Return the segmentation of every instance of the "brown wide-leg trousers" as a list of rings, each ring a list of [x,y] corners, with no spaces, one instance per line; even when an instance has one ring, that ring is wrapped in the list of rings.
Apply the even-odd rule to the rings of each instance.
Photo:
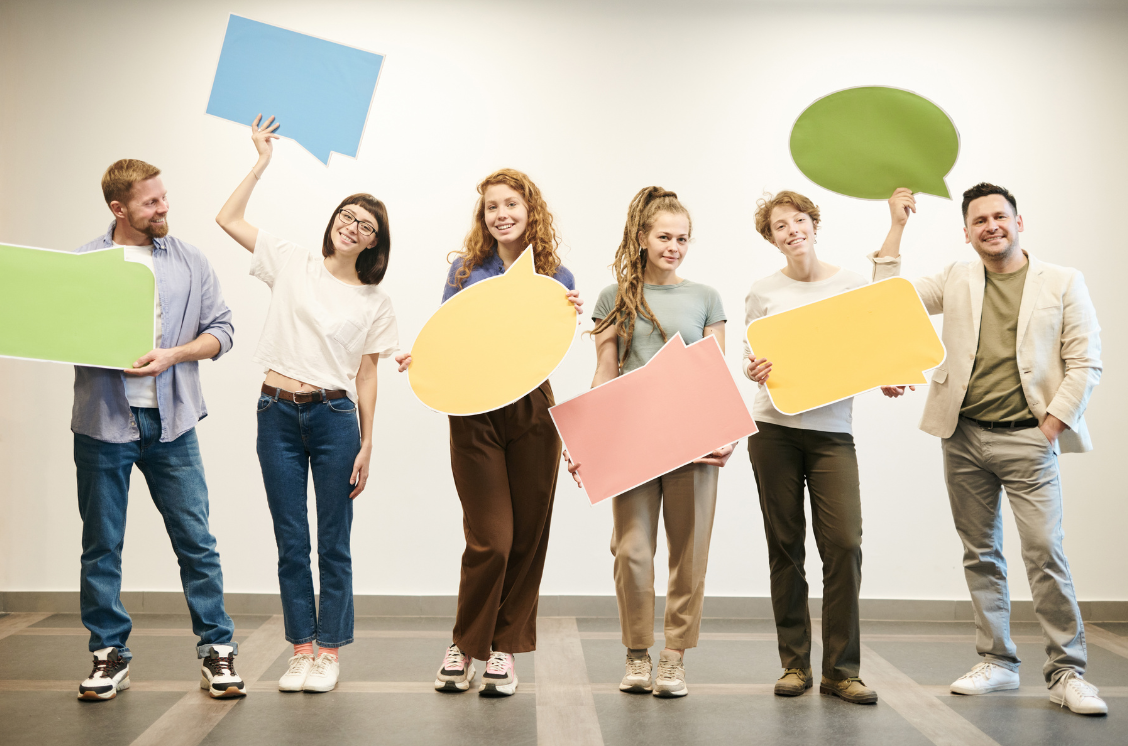
[[[450,417],[451,462],[455,484],[463,509],[466,546],[462,559],[461,576],[453,640],[466,655],[479,660],[488,659],[491,649],[511,653],[534,651],[536,643],[536,620],[540,585],[549,537],[550,521],[561,454],[561,441],[547,409],[555,404],[548,380],[528,395],[503,408],[479,415]]]
[[[759,422],[759,432],[749,438],[748,445],[761,505],[769,554],[771,591],[780,657],[784,668],[810,669],[811,627],[808,605],[808,585],[804,569],[806,528],[804,509],[804,482],[810,497],[813,531],[823,564],[823,649],[822,674],[834,681],[859,676],[860,660],[859,598],[862,562],[862,524],[859,474],[853,438],[850,434],[801,429]]]

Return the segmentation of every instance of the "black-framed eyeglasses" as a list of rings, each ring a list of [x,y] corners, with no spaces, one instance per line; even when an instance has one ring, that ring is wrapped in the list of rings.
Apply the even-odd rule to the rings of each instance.
[[[358,220],[356,216],[346,209],[341,209],[338,213],[343,224],[347,225],[356,222],[359,233],[364,236],[371,236],[377,233],[377,228],[369,222]]]

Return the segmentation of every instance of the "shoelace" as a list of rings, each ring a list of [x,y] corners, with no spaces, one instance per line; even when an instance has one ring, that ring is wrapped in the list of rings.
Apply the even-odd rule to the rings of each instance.
[[[671,659],[661,658],[658,665],[658,678],[676,680],[681,678],[678,671],[681,664]]]
[[[644,676],[649,674],[650,661],[645,658],[628,658],[628,666],[630,670],[630,675]]]
[[[972,680],[978,678],[989,679],[992,674],[992,669],[997,667],[992,664],[987,662],[981,662],[961,678]]]
[[[234,676],[235,672],[233,660],[235,656],[231,655],[229,656],[217,656],[209,660],[210,666],[214,674],[221,675],[225,672]]]
[[[803,669],[794,668],[785,669],[784,675],[780,679],[785,678],[789,675],[794,674],[798,676],[801,680],[805,680],[807,677]]]
[[[491,674],[502,675],[507,672],[508,662],[508,654],[494,651],[491,655],[487,663],[486,672]]]
[[[109,668],[115,664],[115,662],[108,659],[102,660],[95,658],[93,668],[89,677],[87,677],[92,679],[100,676],[104,678],[109,678]]]
[[[319,655],[315,662],[314,666],[310,673],[311,676],[320,675],[325,675],[332,664],[334,660],[333,656],[326,654],[322,655]]]
[[[1076,673],[1071,672],[1066,674],[1063,678],[1067,679],[1065,686],[1074,690],[1081,698],[1090,697],[1098,697],[1098,688],[1078,676]],[[1063,697],[1060,707],[1065,708],[1065,697]]]
[[[464,667],[464,655],[457,646],[452,644],[447,650],[443,665],[443,669],[447,670],[451,670]]]
[[[286,675],[295,675],[300,674],[306,661],[313,661],[313,656],[310,654],[299,654],[291,657]]]

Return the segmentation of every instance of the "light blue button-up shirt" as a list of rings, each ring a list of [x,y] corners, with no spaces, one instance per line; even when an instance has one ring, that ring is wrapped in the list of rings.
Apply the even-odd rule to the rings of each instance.
[[[215,337],[222,347],[213,360],[230,350],[233,343],[232,313],[224,302],[217,277],[203,253],[195,247],[171,236],[153,240],[153,267],[161,307],[162,329],[160,348],[171,348],[189,343],[205,332]],[[114,369],[75,366],[74,401],[71,428],[73,432],[107,442],[121,443],[139,440],[140,434],[125,393],[125,373]],[[200,383],[197,360],[173,365],[156,377],[157,398],[162,428],[160,442],[171,442],[193,428],[207,413]],[[77,249],[76,254],[113,247],[114,220],[106,234]]]
[[[505,270],[503,262],[495,247],[479,266],[475,267],[470,271],[470,275],[463,280],[461,286],[455,285],[455,277],[462,265],[462,257],[456,257],[449,269],[442,300],[444,303],[451,297],[463,289],[479,281],[504,274]],[[553,278],[565,286],[569,290],[575,290],[575,282],[573,274],[561,264],[558,268]]]

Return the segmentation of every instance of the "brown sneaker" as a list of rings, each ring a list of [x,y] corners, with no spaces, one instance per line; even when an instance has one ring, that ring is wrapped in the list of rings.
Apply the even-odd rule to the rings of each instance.
[[[875,704],[878,700],[878,694],[872,689],[868,688],[860,678],[854,677],[839,681],[832,680],[824,676],[821,680],[820,687],[820,694],[836,696],[848,702],[858,704]]]
[[[784,674],[776,683],[774,689],[775,695],[792,697],[801,695],[807,690],[812,688],[813,684],[812,671],[808,669],[789,668],[785,670]]]

